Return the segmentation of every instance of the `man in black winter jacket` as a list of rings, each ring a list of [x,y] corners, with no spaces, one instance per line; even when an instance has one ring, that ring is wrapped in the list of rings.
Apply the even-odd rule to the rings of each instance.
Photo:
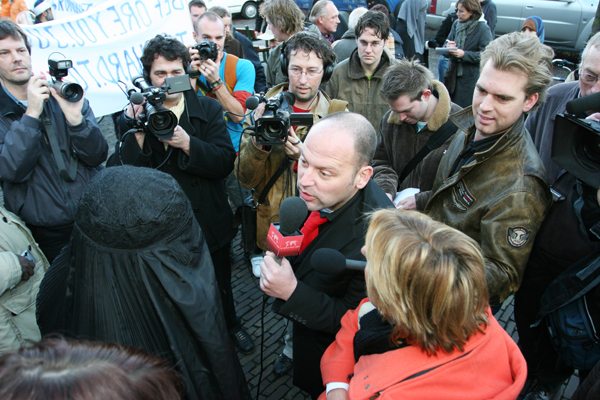
[[[10,20],[3,18],[0,22],[0,81],[2,85],[0,92],[0,179],[6,208],[20,216],[25,222],[50,263],[68,242],[73,225],[77,203],[87,183],[95,174],[99,165],[107,159],[108,147],[87,101],[83,95],[78,101],[70,102],[63,98],[49,84],[43,75],[32,75],[31,50],[27,37],[21,28]]]

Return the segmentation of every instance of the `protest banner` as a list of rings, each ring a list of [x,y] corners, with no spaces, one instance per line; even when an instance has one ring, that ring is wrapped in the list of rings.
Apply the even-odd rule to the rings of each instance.
[[[187,45],[194,43],[192,26],[186,0],[108,0],[88,11],[62,19],[38,25],[22,26],[29,37],[32,47],[32,69],[34,74],[44,73],[48,76],[48,58],[73,60],[73,68],[69,70],[68,80],[79,83],[84,89],[96,116],[106,115],[122,109],[127,103],[126,97],[117,84],[119,80],[131,85],[131,78],[143,74],[140,59],[144,44],[158,33],[166,33],[177,38]]]
[[[94,7],[99,6],[108,0],[46,0],[51,3],[52,7],[52,11],[55,19],[60,19],[83,13],[92,10]]]

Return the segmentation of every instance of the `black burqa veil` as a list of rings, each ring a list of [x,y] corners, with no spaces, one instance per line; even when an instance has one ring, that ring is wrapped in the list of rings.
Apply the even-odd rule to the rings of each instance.
[[[57,332],[80,338],[114,342],[141,348],[152,354],[167,359],[184,378],[187,399],[251,399],[248,387],[235,350],[226,328],[210,255],[201,230],[193,214],[190,203],[179,185],[170,175],[151,169],[127,166],[104,169],[90,182],[80,200],[71,240],[54,262],[42,282],[37,301],[37,318],[42,335]]]

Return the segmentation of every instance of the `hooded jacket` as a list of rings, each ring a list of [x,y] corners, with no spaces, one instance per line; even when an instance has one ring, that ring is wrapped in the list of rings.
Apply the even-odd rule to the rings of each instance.
[[[373,179],[385,192],[395,196],[396,192],[408,188],[418,188],[422,191],[416,195],[417,209],[423,210],[427,200],[427,191],[431,190],[440,160],[451,142],[453,137],[448,138],[444,144],[429,153],[415,168],[398,187],[398,179],[403,170],[410,161],[426,144],[429,138],[443,125],[447,122],[449,115],[460,111],[461,107],[451,102],[448,92],[442,82],[434,81],[433,85],[434,94],[437,93],[438,103],[434,112],[424,128],[417,132],[417,124],[410,124],[401,122],[397,114],[390,110],[384,115],[379,126],[379,142],[373,161],[374,173]]]
[[[525,128],[523,116],[487,150],[474,155],[475,162],[465,165],[455,175],[450,175],[455,161],[466,147],[469,136],[475,133],[472,107],[469,107],[449,117],[460,128],[441,161],[425,212],[429,216],[461,231],[479,243],[486,260],[486,275],[491,302],[502,302],[519,288],[535,236],[551,204],[552,200],[543,165],[529,134]]]
[[[482,333],[478,332],[467,341],[463,353],[456,350],[449,354],[439,350],[435,356],[429,356],[416,346],[409,346],[379,354],[363,355],[355,364],[353,349],[353,340],[358,328],[360,305],[357,309],[348,311],[341,320],[342,326],[336,337],[336,341],[329,346],[321,361],[321,367],[324,383],[338,382],[349,383],[348,400],[365,400],[369,399],[386,400],[402,399],[407,400],[433,399],[440,400],[460,400],[464,399],[477,400],[513,400],[517,398],[524,385],[527,375],[526,363],[517,345],[508,335],[492,315],[488,314],[489,324]],[[325,400],[324,392],[318,400]],[[369,301],[365,298],[361,305]],[[427,371],[419,376],[413,375]]]
[[[266,185],[282,163],[287,159],[283,146],[271,146],[270,151],[260,150],[252,141],[252,136],[245,134],[242,139],[239,156],[236,158],[234,171],[241,184],[247,189],[254,189],[255,204]],[[257,246],[263,250],[267,250],[266,241],[267,233],[271,222],[278,222],[279,207],[283,199],[294,195],[296,186],[297,174],[293,169],[294,163],[290,163],[289,167],[275,183],[269,191],[263,203],[258,206],[257,217]],[[314,123],[329,114],[331,100],[324,91],[319,91],[319,98],[317,103],[311,111],[314,117]],[[284,83],[272,88],[265,96],[270,98],[288,89],[288,83]],[[299,139],[304,141],[309,129],[305,126],[298,126],[295,132]],[[244,128],[251,125],[249,117],[245,119]],[[345,108],[347,103],[338,101],[341,109]]]
[[[360,58],[357,49],[352,52],[351,57],[336,66],[326,89],[327,93],[333,98],[347,101],[351,112],[358,113],[366,117],[376,130],[379,125],[379,123],[384,114],[389,110],[389,104],[380,95],[380,91],[383,83],[382,79],[385,72],[389,66],[397,61],[391,59],[386,51],[382,51],[382,56],[376,70],[369,80],[365,74],[360,62]]]

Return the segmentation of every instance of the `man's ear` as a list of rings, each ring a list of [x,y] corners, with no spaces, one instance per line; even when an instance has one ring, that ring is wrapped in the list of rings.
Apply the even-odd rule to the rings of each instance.
[[[524,111],[525,113],[529,111],[534,107],[537,102],[539,98],[539,94],[538,93],[534,93],[526,99],[523,109],[523,113]]]
[[[195,31],[192,31],[194,40],[197,42],[197,35]]]
[[[369,165],[370,166],[365,166],[361,167],[361,168],[356,175],[355,180],[355,187],[360,190],[364,188],[368,183],[373,174],[373,167]]]
[[[422,101],[426,101],[425,102],[429,100],[432,93],[430,89],[425,89],[422,94]]]

